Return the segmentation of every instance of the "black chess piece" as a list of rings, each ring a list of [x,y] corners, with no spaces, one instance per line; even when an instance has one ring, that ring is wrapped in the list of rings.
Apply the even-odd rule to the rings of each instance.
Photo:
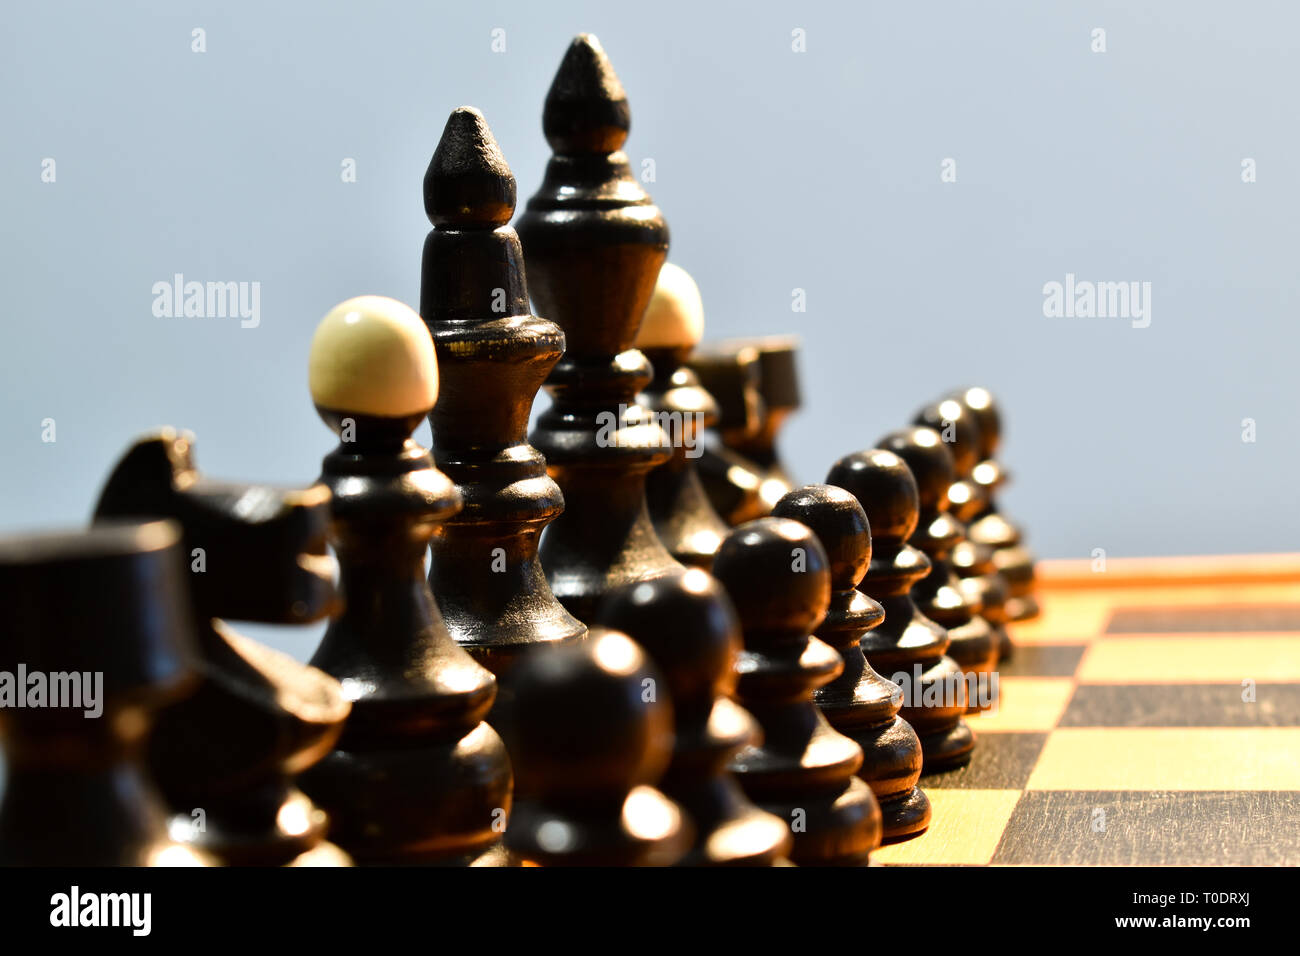
[[[995,700],[997,688],[995,675],[999,646],[990,625],[980,615],[979,593],[961,587],[950,560],[951,550],[965,539],[965,528],[949,511],[948,491],[955,478],[952,456],[939,433],[929,427],[911,427],[886,435],[877,445],[894,452],[906,462],[917,483],[920,511],[919,520],[908,541],[927,555],[931,564],[930,571],[913,586],[912,595],[921,612],[947,630],[949,638],[948,654],[962,669],[968,680],[968,710],[990,709]]]
[[[752,346],[718,349],[707,345],[696,349],[687,361],[689,367],[716,403],[718,414],[710,433],[716,432],[719,438],[702,446],[696,469],[706,494],[716,513],[731,527],[766,515],[768,508],[760,494],[764,477],[762,469],[727,446],[720,436],[750,434],[759,429],[762,418],[762,402],[759,392],[759,354]]]
[[[779,498],[794,488],[794,480],[782,462],[777,445],[779,433],[791,415],[799,409],[801,402],[797,364],[798,341],[788,337],[773,336],[715,344],[715,348],[722,350],[753,349],[757,355],[758,377],[757,387],[761,403],[757,427],[751,430],[720,430],[719,434],[725,444],[745,459],[755,464],[762,478],[759,493],[765,512],[769,512]]]
[[[526,432],[533,397],[564,350],[564,334],[554,323],[530,314],[522,249],[509,221],[515,207],[516,181],[481,113],[466,106],[451,113],[424,180],[424,204],[433,227],[424,246],[420,313],[432,336],[439,360],[440,398],[430,414],[433,460],[455,483],[465,505],[445,520],[432,543],[430,584],[447,627],[460,645],[498,677],[498,696],[489,720],[500,729],[510,707],[509,672],[520,656],[548,645],[581,639],[587,630],[553,597],[537,553],[542,529],[563,511],[564,500],[540,453],[526,442]]]
[[[938,432],[951,453],[956,477],[948,491],[949,510],[967,529],[967,538],[953,548],[950,559],[962,587],[970,591],[972,600],[980,604],[980,614],[993,630],[1000,660],[1010,658],[1013,647],[1007,628],[1006,602],[1009,596],[1008,584],[994,564],[992,547],[970,539],[969,523],[988,506],[988,491],[973,475],[979,464],[983,435],[979,419],[972,410],[954,399],[948,398],[924,407],[914,418],[914,424],[928,426]]]
[[[926,406],[917,412],[913,419],[913,424],[928,427],[937,432],[951,455],[954,473],[954,479],[947,492],[950,513],[964,523],[985,506],[987,490],[972,478],[972,471],[978,463],[982,434],[978,420],[975,415],[959,403],[948,398]]]
[[[335,609],[334,563],[326,551],[330,495],[322,485],[302,490],[213,481],[199,475],[193,460],[193,436],[167,427],[136,442],[112,470],[95,510],[95,521],[133,517],[173,518],[183,530],[183,553],[190,556],[189,590],[199,653],[197,690],[160,711],[147,747],[149,768],[173,814],[172,833],[228,865],[349,865],[347,854],[325,840],[328,818],[295,784],[295,775],[327,754],[340,736],[350,707],[337,680],[233,631],[223,618],[278,624],[309,624]]]
[[[906,542],[917,526],[920,506],[917,485],[906,463],[898,455],[878,448],[843,457],[832,466],[825,482],[851,492],[863,507],[870,523],[873,545],[869,568],[858,589],[879,602],[885,611],[885,621],[861,637],[860,646],[876,672],[901,685],[905,695],[898,715],[914,728],[921,741],[924,774],[951,769],[969,762],[975,745],[975,735],[962,718],[967,706],[966,688],[960,667],[945,653],[950,642],[946,630],[920,612],[911,596],[913,584],[927,575],[932,567],[926,555]]]
[[[675,719],[675,744],[672,761],[659,784],[664,793],[685,809],[696,830],[692,847],[677,865],[771,865],[784,863],[791,843],[787,822],[752,805],[726,767],[729,758],[742,747],[757,741],[760,731],[755,719],[731,699],[737,680],[735,664],[741,646],[740,624],[721,584],[700,569],[689,569],[650,581],[627,585],[608,596],[599,613],[601,624],[629,635],[649,653],[666,679]]]
[[[483,719],[495,699],[495,678],[456,643],[443,622],[424,574],[423,557],[441,522],[461,505],[456,488],[410,435],[436,402],[438,381],[433,342],[417,314],[403,304],[373,295],[341,302],[321,321],[311,344],[310,389],[320,415],[341,438],[338,448],[324,459],[322,481],[333,494],[331,540],[339,557],[344,611],[331,622],[311,663],[339,679],[354,707],[336,748],[302,777],[302,788],[331,813],[334,839],[360,863],[466,863],[494,852],[511,806],[511,767],[500,737]]]
[[[170,522],[110,523],[82,532],[25,535],[0,539],[0,734],[4,739],[8,778],[0,808],[0,866],[85,866],[206,865],[209,857],[169,837],[165,807],[145,771],[141,753],[155,712],[193,690],[195,649],[178,528]]]
[[[728,527],[709,501],[695,465],[703,449],[703,431],[718,419],[718,406],[686,363],[704,328],[703,304],[696,283],[686,271],[672,263],[664,263],[635,343],[651,362],[655,376],[642,394],[643,403],[655,413],[672,442],[672,456],[648,475],[646,491],[649,510],[657,534],[675,558],[686,566],[708,569]]]
[[[1002,514],[995,501],[995,491],[1008,480],[1008,474],[997,461],[996,455],[1002,434],[1001,417],[995,401],[987,389],[979,387],[967,387],[954,392],[950,397],[972,412],[980,424],[981,438],[978,463],[973,470],[971,478],[983,488],[984,507],[970,521],[968,531],[971,541],[994,548],[993,563],[1006,580],[1008,591],[1007,614],[1010,621],[1026,621],[1037,617],[1040,612],[1035,592],[1034,558],[1024,544],[1021,529]]]
[[[508,742],[519,784],[519,797],[504,838],[510,852],[526,863],[547,866],[662,866],[674,864],[690,847],[692,830],[680,807],[653,786],[671,760],[673,749],[673,714],[663,677],[639,646],[624,634],[600,627],[592,628],[587,640],[522,658],[514,674],[516,718],[508,726]]]
[[[1008,630],[1009,616],[1006,606],[1010,596],[1005,577],[994,564],[994,551],[991,547],[967,539],[954,547],[949,557],[962,589],[970,592],[970,599],[981,606],[980,614],[990,626],[998,651],[998,662],[1010,660],[1015,650]]]
[[[922,771],[922,750],[916,731],[897,715],[904,696],[898,686],[875,672],[859,645],[863,635],[881,624],[886,615],[880,604],[857,589],[869,566],[872,551],[871,532],[866,513],[852,493],[835,485],[805,485],[784,495],[774,507],[772,516],[793,519],[811,528],[829,556],[832,593],[829,610],[814,635],[837,649],[845,665],[841,675],[814,691],[814,699],[835,729],[856,742],[865,754],[858,776],[870,786],[882,810],[883,838],[890,842],[919,834],[928,827],[931,815],[930,801],[916,785]]]
[[[517,227],[528,262],[531,291],[539,312],[562,326],[568,347],[545,383],[553,404],[539,418],[532,438],[563,492],[566,509],[548,528],[539,553],[554,595],[579,619],[589,623],[605,593],[628,582],[655,577],[680,567],[656,535],[646,504],[645,475],[670,457],[670,439],[635,396],[653,378],[648,359],[632,346],[669,246],[668,225],[632,173],[623,146],[631,120],[622,87],[596,37],[581,35],[571,43],[546,98],[543,129],[554,153],[540,189],[529,201]]]
[[[731,530],[714,561],[714,573],[726,589],[740,616],[744,644],[739,663],[738,701],[758,719],[765,739],[742,749],[730,763],[747,795],[764,809],[788,822],[794,838],[790,858],[799,865],[864,865],[881,840],[881,813],[869,787],[856,775],[864,757],[858,744],[834,729],[813,701],[813,691],[838,677],[844,666],[837,650],[810,634],[824,619],[831,599],[830,561],[819,540],[807,526],[789,519],[764,517]]]

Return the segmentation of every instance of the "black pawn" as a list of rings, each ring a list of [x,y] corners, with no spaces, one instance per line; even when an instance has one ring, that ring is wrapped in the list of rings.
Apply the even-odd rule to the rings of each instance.
[[[653,379],[649,360],[632,346],[668,249],[669,233],[664,219],[633,175],[622,147],[630,126],[627,98],[596,37],[582,34],[570,45],[546,98],[542,126],[554,153],[542,184],[517,223],[528,262],[532,295],[538,311],[563,327],[568,349],[545,383],[553,404],[540,417],[532,437],[564,494],[565,510],[548,529],[539,551],[554,595],[578,618],[589,623],[606,593],[624,584],[657,576],[680,567],[657,536],[646,507],[645,475],[670,457],[670,439],[635,396]]]
[[[437,399],[437,372],[432,343],[416,312],[393,300],[369,295],[342,302],[319,324],[311,347],[311,391],[320,415],[340,437],[340,445],[324,459],[321,481],[333,492],[331,539],[339,558],[344,611],[332,620],[311,663],[337,678],[354,707],[335,750],[303,776],[303,788],[332,815],[332,837],[361,864],[470,863],[495,850],[512,800],[510,764],[502,740],[483,719],[494,702],[496,679],[455,642],[442,619],[424,573],[424,556],[440,523],[461,507],[455,485],[435,467],[431,455],[409,437]]]
[[[526,440],[527,423],[537,389],[564,352],[564,334],[554,323],[530,314],[523,256],[518,237],[508,223],[515,209],[516,182],[481,112],[465,106],[451,113],[424,180],[424,204],[433,227],[424,245],[420,312],[437,349],[441,382],[439,401],[430,414],[433,460],[455,483],[465,505],[445,521],[432,543],[430,584],[446,624],[456,641],[499,678],[499,694],[490,719],[499,729],[509,709],[509,671],[521,656],[544,646],[581,639],[587,630],[553,597],[538,556],[539,536],[565,506],[559,487],[546,473],[546,461]]]
[[[326,554],[330,493],[322,485],[303,490],[214,481],[199,475],[193,459],[193,436],[170,428],[137,441],[111,472],[95,511],[95,521],[127,517],[167,517],[183,529],[183,553],[190,556],[189,590],[199,651],[197,688],[194,693],[160,711],[148,748],[149,767],[174,815],[173,832],[229,865],[348,865],[348,856],[324,839],[328,818],[295,784],[294,776],[329,752],[342,731],[350,707],[337,680],[234,632],[222,618],[277,624],[303,624],[320,619],[335,609],[334,562]]]
[[[910,427],[884,437],[878,445],[895,453],[906,462],[916,480],[920,510],[918,524],[908,541],[930,558],[930,571],[913,586],[912,595],[921,611],[948,631],[949,641],[948,653],[974,685],[968,687],[968,709],[972,711],[991,708],[997,691],[994,674],[1000,648],[990,625],[980,615],[979,594],[961,586],[950,559],[953,548],[965,539],[965,528],[949,511],[948,491],[955,478],[952,456],[939,433],[928,427]]]
[[[509,723],[508,740],[521,793],[504,838],[509,851],[522,861],[543,866],[661,866],[673,864],[690,846],[691,828],[678,806],[653,786],[669,762],[673,751],[673,718],[663,679],[637,644],[620,632],[595,627],[584,642],[560,646],[549,653],[528,656],[521,661],[514,676],[518,719]]]
[[[0,539],[0,734],[4,738],[8,780],[0,806],[0,866],[78,866],[204,865],[206,856],[169,838],[166,808],[144,771],[142,752],[155,712],[193,690],[195,648],[178,527],[169,522],[105,524],[85,532],[31,535]],[[78,698],[59,698],[63,706],[50,706],[53,674],[80,677]]]
[[[659,784],[663,791],[687,811],[695,828],[694,845],[678,865],[770,865],[783,862],[791,838],[785,821],[752,805],[726,767],[729,758],[742,747],[757,741],[760,731],[753,717],[730,699],[736,684],[735,662],[741,646],[739,623],[726,593],[715,579],[697,568],[645,582],[629,585],[610,595],[600,611],[601,624],[628,634],[649,653],[664,675],[673,706],[676,741],[671,764]]]
[[[967,538],[953,548],[950,559],[963,587],[971,591],[973,599],[981,605],[980,613],[993,630],[1000,660],[1010,658],[1012,643],[1005,625],[1007,621],[1006,602],[1009,595],[1008,584],[993,562],[994,549],[986,544],[974,542],[970,535],[969,523],[987,508],[989,490],[975,478],[983,441],[983,427],[973,411],[954,399],[948,398],[925,407],[914,417],[914,424],[928,426],[938,432],[951,453],[956,477],[948,492],[949,510],[967,529]]]
[[[992,395],[985,388],[969,387],[955,391],[950,397],[972,411],[982,427],[979,460],[972,477],[984,490],[984,508],[972,517],[968,531],[971,541],[994,548],[993,563],[1005,579],[1008,587],[1007,614],[1010,621],[1026,621],[1038,616],[1039,607],[1035,592],[1034,557],[1024,545],[1022,531],[1001,513],[995,500],[995,491],[1008,480],[1007,474],[995,458],[1002,434],[1001,416]]]
[[[978,602],[981,607],[980,616],[986,620],[993,632],[998,651],[998,662],[1009,660],[1013,655],[1015,649],[1007,627],[1010,620],[1007,606],[1010,599],[1010,592],[1005,577],[995,564],[995,550],[988,545],[974,542],[968,539],[954,547],[950,557],[954,570],[959,577],[959,586],[970,592],[972,601]]]
[[[812,530],[793,520],[766,517],[741,525],[728,534],[714,562],[714,573],[728,591],[740,617],[745,647],[739,661],[738,700],[758,719],[765,739],[743,748],[730,763],[748,797],[789,824],[793,837],[792,860],[799,865],[863,865],[881,840],[881,813],[869,787],[856,776],[863,759],[861,747],[832,727],[813,701],[813,691],[838,677],[844,665],[836,649],[811,635],[828,611],[831,589],[829,558]]]
[[[695,465],[702,452],[703,431],[715,423],[719,415],[716,403],[686,363],[704,328],[703,306],[697,286],[688,273],[674,264],[665,262],[635,343],[652,363],[654,376],[641,398],[656,415],[672,442],[672,456],[648,475],[646,490],[649,510],[658,536],[676,559],[687,566],[708,569],[729,527],[711,505]]]
[[[874,449],[841,458],[830,470],[826,482],[851,492],[863,507],[871,526],[873,544],[870,565],[858,589],[879,602],[885,611],[885,621],[861,637],[860,647],[877,672],[904,687],[904,699],[898,715],[915,729],[921,741],[924,774],[950,769],[969,762],[975,743],[975,736],[962,717],[968,703],[961,668],[945,653],[950,642],[946,630],[920,612],[911,596],[912,586],[932,569],[924,553],[907,543],[918,522],[919,496],[915,480],[905,461],[890,451]]]
[[[954,474],[954,479],[947,492],[950,513],[965,524],[986,505],[986,489],[972,479],[972,472],[979,461],[979,450],[982,439],[982,432],[977,417],[959,403],[952,400],[944,400],[924,407],[913,417],[913,424],[928,427],[937,432],[951,455]]]
[[[914,729],[897,715],[903,698],[899,686],[879,675],[864,655],[860,642],[864,634],[880,625],[886,616],[880,604],[857,589],[869,566],[872,548],[871,531],[865,511],[851,492],[833,485],[807,485],[786,494],[776,504],[772,516],[796,520],[812,529],[829,555],[832,592],[830,607],[815,635],[837,649],[845,665],[838,678],[816,690],[813,697],[833,727],[859,744],[865,757],[857,775],[870,786],[881,808],[884,840],[896,840],[915,835],[927,829],[931,815],[930,801],[916,785],[922,771],[922,747]]]

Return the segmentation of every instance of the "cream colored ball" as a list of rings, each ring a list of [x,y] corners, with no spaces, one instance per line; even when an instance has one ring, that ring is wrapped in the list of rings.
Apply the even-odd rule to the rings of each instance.
[[[314,403],[319,407],[365,415],[397,418],[427,413],[436,403],[439,382],[437,364],[431,335],[416,312],[407,305],[392,298],[371,295],[352,298],[334,307],[320,322],[311,341],[309,364],[309,386]]]
[[[692,277],[683,269],[671,263],[665,263],[661,269],[653,295],[645,313],[635,344],[636,348],[677,348],[694,346],[701,340],[704,328],[704,309],[699,289]]]

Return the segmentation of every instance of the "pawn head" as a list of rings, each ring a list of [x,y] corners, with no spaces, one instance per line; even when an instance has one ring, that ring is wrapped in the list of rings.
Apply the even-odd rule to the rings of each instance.
[[[701,569],[689,569],[646,581],[631,583],[609,594],[597,617],[601,624],[631,636],[659,663],[670,683],[674,704],[679,710],[692,704],[711,705],[715,695],[729,695],[735,686],[734,659],[741,646],[740,625],[728,594],[716,579]]]
[[[828,484],[813,484],[795,489],[781,497],[773,508],[772,515],[797,521],[811,528],[827,552],[833,589],[843,591],[856,587],[866,573],[871,559],[871,530],[867,515],[856,497],[844,488]]]
[[[958,402],[972,414],[980,425],[980,435],[979,456],[981,460],[986,460],[994,457],[1001,440],[1001,418],[995,399],[987,389],[977,386],[972,386],[953,391],[948,397]]]
[[[352,298],[334,307],[319,323],[310,345],[309,384],[313,400],[324,416],[325,411],[399,420],[426,415],[436,402],[438,391],[438,370],[432,340],[420,317],[409,306],[388,297],[370,295]]]
[[[886,540],[901,542],[906,540],[915,529],[919,518],[919,493],[915,479],[905,461],[892,451],[876,448],[845,456],[833,465],[826,479],[827,484],[843,488],[855,497],[866,513],[874,539],[878,542]]]
[[[948,505],[948,491],[955,479],[955,470],[952,456],[938,432],[929,427],[910,427],[889,434],[878,442],[879,447],[893,452],[906,463],[916,481],[921,509],[926,512],[944,511]]]
[[[830,561],[815,533],[803,523],[785,518],[765,517],[740,525],[728,534],[715,557],[713,572],[726,589],[739,615],[747,648],[754,638],[804,638],[818,626],[828,610],[831,592]]]
[[[701,340],[704,327],[704,313],[702,299],[697,285],[688,272],[672,263],[665,263],[661,268],[653,294],[642,321],[635,344],[639,349],[691,349]]]
[[[634,787],[653,784],[668,764],[673,746],[673,717],[667,687],[641,647],[621,632],[594,627],[585,641],[525,657],[511,675],[515,696],[507,741],[518,791],[565,800],[620,798]]]
[[[944,399],[920,410],[913,419],[914,424],[929,427],[940,433],[951,454],[957,478],[967,478],[983,456],[981,452],[983,441],[978,419],[972,411],[955,399]]]

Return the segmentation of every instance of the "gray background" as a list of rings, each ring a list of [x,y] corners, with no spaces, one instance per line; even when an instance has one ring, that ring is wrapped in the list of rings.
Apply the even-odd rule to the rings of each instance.
[[[993,387],[1010,419],[1004,457],[1017,479],[1004,498],[1043,557],[1280,551],[1297,547],[1295,333],[1300,7],[1284,3],[705,4],[648,3],[26,4],[9,7],[0,44],[4,297],[1,531],[84,522],[107,469],[136,434],[165,422],[195,430],[200,467],[215,476],[307,484],[333,442],[306,395],[306,352],[316,320],[341,298],[378,292],[416,303],[424,233],[420,182],[449,110],[467,102],[483,109],[527,196],[536,191],[548,153],[539,126],[544,92],[572,34],[597,32],[627,88],[634,116],[629,156],[657,162],[651,191],[673,229],[672,257],[701,283],[711,337],[795,331],[802,336],[806,407],[784,434],[785,455],[799,479],[820,480],[836,456],[867,446],[940,390],[967,380]],[[1083,279],[1153,283],[1152,326],[1135,330],[1123,319],[1044,319],[1042,285],[1070,272]],[[180,272],[189,279],[261,282],[261,327],[243,330],[236,319],[155,319],[151,286]],[[319,630],[280,630],[273,643],[305,657]],[[207,53],[191,53],[191,28],[207,30]],[[1241,182],[1242,158],[1258,161],[1258,183]],[[42,158],[57,160],[57,183],[40,182]],[[791,313],[791,289],[807,290],[807,313]],[[340,182],[343,158],[356,159],[358,183]],[[958,182],[939,181],[944,157],[957,160]],[[1106,29],[1107,53],[1089,50],[1094,27]],[[807,30],[807,53],[791,52],[793,28]],[[1244,417],[1257,420],[1258,442],[1240,440]],[[57,442],[41,442],[42,419],[57,420]],[[506,53],[491,52],[494,27],[506,29]]]

